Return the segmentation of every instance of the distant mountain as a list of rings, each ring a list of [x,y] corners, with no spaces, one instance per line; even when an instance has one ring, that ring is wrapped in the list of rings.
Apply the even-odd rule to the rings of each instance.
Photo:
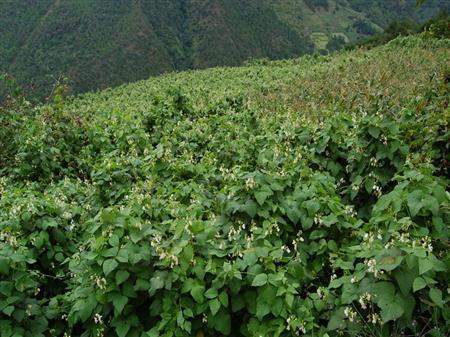
[[[392,0],[1,0],[0,5],[0,71],[12,74],[21,84],[29,86],[39,98],[47,95],[50,86],[59,74],[69,75],[75,93],[113,86],[169,71],[225,65],[238,65],[247,59],[265,57],[273,59],[288,58],[331,47],[329,41],[334,37],[349,42],[380,31],[395,19],[425,20],[443,8],[450,9],[448,2],[444,0],[429,1],[420,11],[415,8],[415,0],[396,1]]]

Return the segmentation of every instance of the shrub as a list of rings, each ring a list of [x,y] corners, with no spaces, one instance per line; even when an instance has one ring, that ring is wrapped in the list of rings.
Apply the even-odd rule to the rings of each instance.
[[[11,162],[7,163],[0,177],[0,336],[209,336],[329,336],[333,335],[360,336],[362,332],[379,336],[408,335],[426,332],[433,336],[444,336],[450,328],[448,282],[449,203],[448,180],[442,165],[448,153],[448,84],[446,78],[434,78],[425,91],[400,109],[388,109],[382,95],[371,95],[366,110],[343,111],[337,106],[335,116],[314,121],[286,114],[267,114],[255,109],[246,96],[230,94],[228,90],[203,105],[198,103],[205,91],[183,90],[171,82],[148,101],[145,91],[133,112],[120,108],[129,104],[130,94],[119,89],[110,111],[102,104],[110,95],[98,96],[95,117],[84,104],[91,96],[68,104],[58,101],[34,110],[34,114],[24,117]],[[410,38],[396,43],[413,43]],[[394,42],[385,48],[399,48]]]

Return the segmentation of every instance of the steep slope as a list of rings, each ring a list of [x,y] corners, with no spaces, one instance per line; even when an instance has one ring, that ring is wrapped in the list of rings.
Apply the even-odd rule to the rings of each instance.
[[[2,1],[0,5],[0,64],[1,68],[7,68],[13,61],[16,55],[26,43],[27,39],[36,32],[42,23],[42,18],[46,15],[53,0],[44,0],[42,1],[19,1],[15,2],[9,1]]]
[[[449,8],[449,4],[442,0],[429,1],[425,7],[419,11],[414,10],[414,0],[408,0],[396,5],[395,1],[341,0],[245,0],[76,0],[19,0],[0,2],[0,71],[10,73],[38,97],[48,96],[50,86],[61,73],[71,78],[71,85],[76,93],[104,88],[166,72],[191,68],[202,68],[219,65],[238,65],[250,58],[266,57],[275,59],[295,57],[316,50],[326,49],[331,36],[339,36],[347,42],[380,30],[395,18],[425,19],[441,8]],[[0,95],[5,92],[0,87]]]
[[[193,33],[192,50],[193,66],[201,68],[218,65],[238,65],[248,58],[257,57],[268,57],[273,59],[293,57],[312,50],[312,45],[301,33],[297,33],[284,22],[279,19],[275,12],[266,1],[251,1],[245,2],[237,0],[222,0],[206,1],[199,1],[192,1],[191,5],[190,26]]]
[[[450,326],[448,280],[450,269],[449,157],[450,135],[448,124],[450,41],[425,35],[399,38],[384,46],[288,60],[254,62],[243,67],[207,69],[174,73],[75,98],[55,97],[54,102],[35,107],[20,103],[0,112],[0,330],[2,336],[65,337],[202,337],[273,337],[382,336],[445,336]]]
[[[23,74],[20,80],[32,80],[38,88],[43,88],[53,81],[53,77],[61,72],[73,78],[73,85],[76,91],[90,90],[120,83],[140,78],[139,73],[147,76],[174,69],[173,61],[169,54],[166,43],[162,41],[143,12],[139,2],[119,1],[113,4],[102,1],[63,1],[54,9],[53,13],[45,17],[43,23],[37,28],[38,32],[30,42],[22,46],[8,70],[13,74]]]

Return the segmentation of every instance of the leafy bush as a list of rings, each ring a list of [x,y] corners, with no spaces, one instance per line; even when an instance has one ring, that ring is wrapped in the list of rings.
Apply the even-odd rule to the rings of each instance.
[[[328,0],[306,0],[305,2],[307,6],[314,10],[314,9],[322,7],[323,8],[327,10],[329,9],[329,5]]]
[[[335,35],[331,37],[327,44],[326,49],[331,52],[334,51],[342,49],[346,44],[346,41],[344,37],[337,35]]]
[[[448,84],[445,78],[436,78],[421,96],[416,96],[400,109],[393,109],[384,95],[369,96],[366,111],[349,111],[335,104],[335,116],[317,121],[296,116],[264,113],[249,102],[252,96],[232,94],[227,89],[202,103],[203,93],[194,82],[191,88],[181,88],[171,80],[149,99],[146,93],[117,89],[118,97],[108,92],[96,95],[96,114],[91,113],[92,96],[72,101],[56,100],[53,104],[36,108],[23,119],[12,159],[4,164],[0,178],[0,336],[250,336],[358,336],[362,335],[397,336],[425,333],[443,337],[450,329],[448,281],[449,263],[449,180],[442,165],[448,153]],[[126,110],[132,98],[136,107]],[[400,48],[400,42],[385,48]],[[110,99],[109,109],[102,104]],[[270,65],[271,71],[283,69]],[[19,114],[10,109],[11,117]]]
[[[368,22],[364,20],[360,19],[359,19],[353,23],[353,26],[359,34],[366,35],[372,35],[376,33],[376,31],[372,25]]]

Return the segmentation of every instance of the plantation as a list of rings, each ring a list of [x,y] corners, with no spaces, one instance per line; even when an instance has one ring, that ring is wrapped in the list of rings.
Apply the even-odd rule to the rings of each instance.
[[[66,98],[58,87],[50,104],[32,108],[23,98],[0,110],[0,337],[23,336],[108,336],[115,337],[198,336],[384,336],[446,336],[450,332],[449,287],[449,155],[450,41],[426,34],[399,38],[381,47],[282,61],[257,60],[237,68],[219,68],[173,74],[75,98]]]

